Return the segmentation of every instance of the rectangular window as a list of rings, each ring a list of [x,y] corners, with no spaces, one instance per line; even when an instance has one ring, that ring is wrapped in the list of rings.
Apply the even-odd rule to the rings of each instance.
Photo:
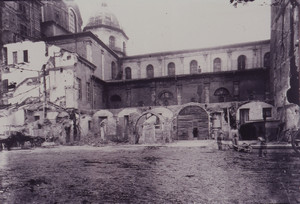
[[[36,116],[38,115],[34,116],[34,120],[37,121],[40,119],[40,116]]]
[[[13,57],[13,64],[17,64],[18,62],[18,54],[17,56],[18,53],[16,51],[12,53]]]
[[[263,108],[263,118],[264,116],[267,117],[272,117],[272,108]]]
[[[7,93],[8,91],[8,79],[4,79],[2,82],[2,93]]]
[[[7,59],[8,61],[7,57],[8,59],[7,52],[7,47],[4,47],[3,50],[3,61],[4,65],[7,65],[8,64]]]
[[[87,99],[89,102],[92,101],[91,87],[91,86],[90,82],[86,82],[87,94]]]
[[[77,83],[78,87],[77,85],[78,95],[78,99],[82,99],[82,83],[80,78],[77,78]]]
[[[23,60],[24,62],[28,62],[28,50],[24,50],[23,53]]]
[[[247,121],[249,121],[249,109],[240,109],[240,123],[243,124]]]

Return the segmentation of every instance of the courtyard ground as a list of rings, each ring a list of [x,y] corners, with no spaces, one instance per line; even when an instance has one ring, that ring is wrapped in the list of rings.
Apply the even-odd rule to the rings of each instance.
[[[295,155],[293,151],[287,150],[268,151],[266,157],[258,157],[258,152],[246,153],[241,153],[230,150],[218,151],[214,141],[205,142],[175,143],[168,145],[122,145],[101,147],[79,146],[60,146],[52,148],[39,148],[28,150],[0,151],[0,203],[73,203],[184,203],[300,203],[300,158]]]

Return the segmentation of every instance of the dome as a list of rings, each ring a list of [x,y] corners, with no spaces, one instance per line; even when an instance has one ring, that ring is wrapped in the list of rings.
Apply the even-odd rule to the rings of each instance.
[[[89,18],[87,25],[86,24],[85,29],[92,27],[93,27],[109,26],[117,29],[121,29],[119,22],[115,15],[107,8],[107,4],[106,3],[102,3],[101,8],[96,14]]]

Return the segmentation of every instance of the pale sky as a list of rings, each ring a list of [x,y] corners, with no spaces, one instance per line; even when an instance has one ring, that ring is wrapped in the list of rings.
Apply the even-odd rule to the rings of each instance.
[[[79,6],[83,20],[83,28],[91,15],[99,9],[103,1],[107,3],[108,7],[117,17],[121,26],[129,38],[127,45],[128,55],[135,55],[147,53],[187,49],[200,48],[246,42],[256,41],[270,39],[270,0],[258,0],[244,5],[242,4],[235,8],[229,3],[229,0],[75,0]]]

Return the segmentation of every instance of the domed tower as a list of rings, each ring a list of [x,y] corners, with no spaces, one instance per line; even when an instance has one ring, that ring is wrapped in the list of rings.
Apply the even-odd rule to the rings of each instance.
[[[88,21],[87,25],[84,27],[84,31],[90,31],[94,33],[100,39],[117,54],[122,57],[126,55],[126,45],[129,38],[127,36],[121,27],[118,20],[115,15],[111,12],[109,10],[106,3],[102,3],[101,8],[100,10],[96,12],[96,14],[91,17]]]
[[[67,34],[80,32],[82,31],[81,26],[82,28],[82,20],[80,12],[78,7],[74,0],[49,0],[43,1],[42,12],[42,21],[41,25],[43,37],[44,36],[48,37]]]

